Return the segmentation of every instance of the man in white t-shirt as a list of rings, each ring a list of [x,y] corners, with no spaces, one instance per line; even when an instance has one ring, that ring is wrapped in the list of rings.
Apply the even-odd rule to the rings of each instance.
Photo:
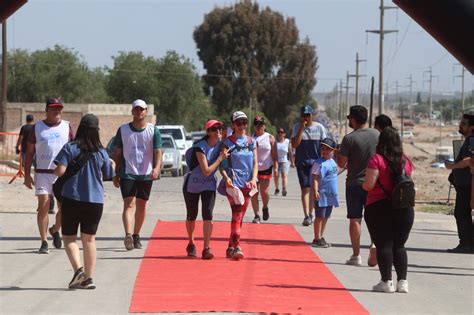
[[[48,224],[48,212],[53,192],[51,187],[58,177],[54,173],[55,165],[53,162],[56,156],[64,145],[75,137],[74,136],[70,123],[61,119],[62,111],[64,106],[58,98],[51,97],[47,99],[45,111],[46,113],[46,119],[36,123],[28,134],[27,147],[25,162],[25,175],[24,184],[30,189],[35,188],[35,194],[38,199],[38,205],[37,222],[42,244],[38,252],[46,254],[49,253],[47,240]],[[61,238],[59,232],[61,225],[61,215],[60,210],[57,211],[55,224],[49,230],[53,238],[53,245],[57,248],[61,248]],[[35,165],[35,176],[34,181],[31,175],[31,167],[33,163],[33,156],[36,156]],[[60,205],[58,201],[58,210]]]

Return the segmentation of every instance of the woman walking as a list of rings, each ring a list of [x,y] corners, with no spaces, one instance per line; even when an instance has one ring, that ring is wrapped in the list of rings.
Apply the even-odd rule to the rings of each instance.
[[[184,180],[183,191],[187,211],[186,226],[189,242],[186,249],[187,256],[192,257],[197,257],[196,248],[194,238],[195,222],[198,214],[199,198],[201,198],[202,208],[203,229],[204,243],[202,254],[202,259],[208,260],[214,257],[209,245],[213,227],[212,223],[213,211],[216,195],[216,189],[217,183],[215,174],[221,162],[228,157],[227,150],[219,151],[221,138],[223,127],[223,123],[216,120],[210,120],[205,124],[206,136],[194,143],[193,147],[186,154],[190,159],[189,168],[191,171],[187,173]]]
[[[92,289],[96,287],[92,278],[96,263],[96,246],[95,237],[102,214],[104,190],[102,180],[110,180],[114,175],[112,163],[106,151],[101,144],[99,134],[99,119],[92,114],[86,114],[80,121],[75,141],[65,144],[54,161],[56,165],[55,174],[60,177],[67,176],[71,167],[79,162],[84,161],[78,172],[65,182],[61,192],[62,200],[62,221],[61,225],[65,249],[74,273],[73,277],[69,284],[69,288]],[[81,237],[83,248],[84,268],[81,264],[80,251],[76,243],[77,231],[80,224]]]
[[[411,161],[404,155],[399,133],[393,127],[385,127],[380,134],[375,154],[368,163],[365,179],[363,185],[364,190],[368,191],[366,207],[364,218],[367,224],[370,235],[376,246],[378,264],[381,277],[381,281],[373,287],[373,291],[390,293],[395,292],[408,293],[407,269],[407,253],[404,245],[408,238],[414,219],[414,211],[413,207],[398,209],[394,209],[389,198],[394,186],[393,178],[403,173],[407,176],[411,176],[413,168]],[[397,276],[396,289],[393,284],[391,270],[394,265]]]
[[[240,239],[242,223],[251,197],[249,193],[256,193],[256,185],[258,168],[257,159],[256,141],[245,134],[248,123],[248,119],[245,113],[238,111],[231,116],[233,132],[231,136],[224,140],[223,145],[223,150],[228,147],[230,155],[228,160],[227,166],[220,169],[225,183],[227,195],[232,211],[231,232],[228,247],[226,251],[226,257],[236,260],[244,258],[244,254],[240,246]]]
[[[295,167],[294,160],[291,143],[286,137],[286,132],[284,128],[278,128],[276,142],[278,161],[278,170],[274,172],[275,195],[280,195],[279,182],[280,174],[281,176],[282,189],[281,192],[282,196],[286,196],[287,192],[286,188],[287,188],[289,165],[293,168]]]

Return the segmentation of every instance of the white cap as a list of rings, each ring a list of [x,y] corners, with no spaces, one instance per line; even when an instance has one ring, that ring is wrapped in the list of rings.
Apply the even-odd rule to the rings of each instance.
[[[241,111],[237,111],[232,114],[232,122],[234,122],[239,119],[248,119],[247,115],[243,112]]]
[[[146,109],[147,107],[147,106],[146,102],[140,99],[135,100],[132,104],[132,108],[134,108],[138,106],[139,107]]]

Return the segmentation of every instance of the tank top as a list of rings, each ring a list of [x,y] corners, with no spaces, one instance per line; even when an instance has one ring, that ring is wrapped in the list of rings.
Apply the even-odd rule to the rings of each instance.
[[[215,173],[217,172],[215,171],[208,176],[204,176],[200,167],[199,163],[189,174],[185,180],[186,184],[186,188],[188,192],[193,193],[199,193],[205,191],[215,191],[217,187],[217,179]],[[208,142],[205,140],[201,140],[194,144],[192,148],[198,148],[202,150],[206,157],[209,166],[215,162],[219,154],[220,146],[221,146],[219,141],[214,147],[209,146]],[[195,150],[192,154],[196,154]]]
[[[36,170],[53,170],[56,166],[53,162],[57,155],[65,144],[69,141],[69,135],[70,129],[69,122],[63,120],[56,126],[47,126],[43,120],[35,124],[35,132],[36,142],[35,146],[36,164]]]
[[[277,141],[277,146],[278,162],[288,162],[289,141],[290,140],[285,138],[283,142],[281,142],[281,143]]]
[[[273,160],[271,155],[271,151],[270,134],[266,132],[265,131],[262,135],[258,136],[253,135],[253,137],[256,141],[258,143],[257,148],[258,170],[259,171],[261,171],[269,169],[273,164]]]
[[[155,128],[153,124],[149,123],[144,131],[138,132],[132,131],[128,123],[121,126],[120,131],[123,144],[123,155],[125,162],[125,173],[133,175],[148,175],[152,173],[153,159],[153,144]]]

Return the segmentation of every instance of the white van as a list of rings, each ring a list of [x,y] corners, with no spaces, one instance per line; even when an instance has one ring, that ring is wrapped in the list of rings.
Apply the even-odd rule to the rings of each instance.
[[[186,172],[187,166],[185,160],[185,154],[186,150],[192,146],[192,137],[187,132],[183,125],[156,125],[162,134],[167,134],[171,135],[174,139],[177,146],[181,154],[182,160],[182,164]]]

